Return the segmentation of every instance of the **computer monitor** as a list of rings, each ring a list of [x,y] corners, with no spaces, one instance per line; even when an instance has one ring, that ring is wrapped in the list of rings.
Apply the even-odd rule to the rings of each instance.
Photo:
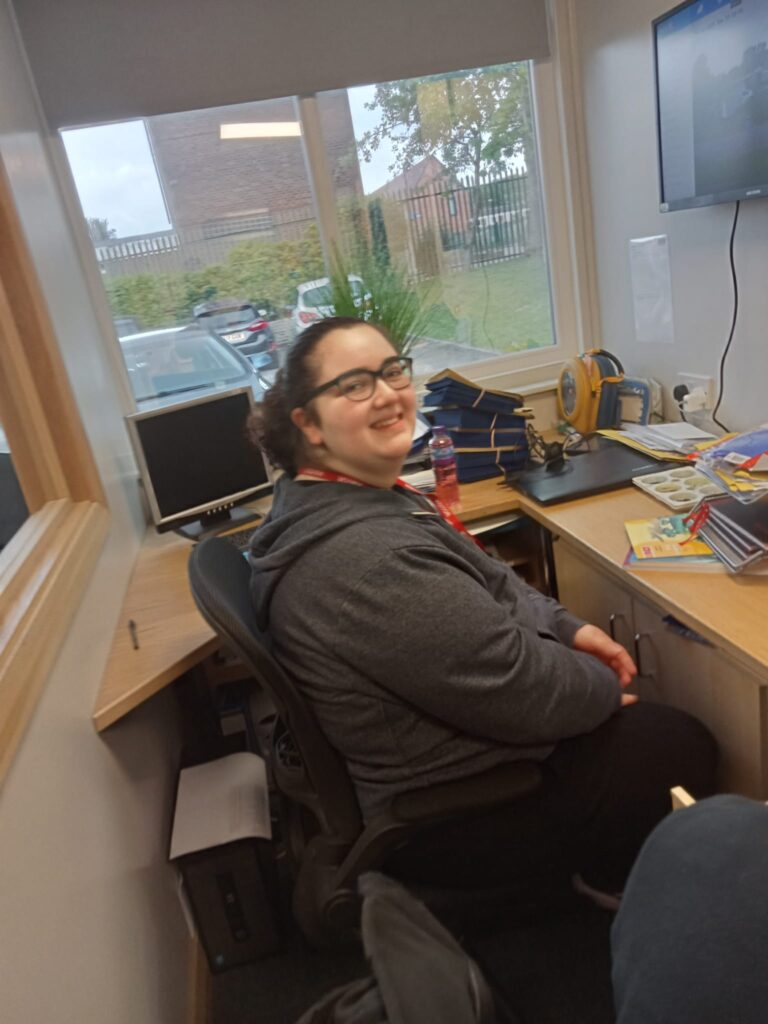
[[[253,395],[249,386],[149,411],[139,412],[126,418],[130,436],[156,529],[160,532],[175,529],[194,540],[223,529],[235,522],[259,519],[259,513],[235,507],[242,503],[270,493],[272,489],[271,473],[264,458],[247,436],[246,423],[253,406]]]

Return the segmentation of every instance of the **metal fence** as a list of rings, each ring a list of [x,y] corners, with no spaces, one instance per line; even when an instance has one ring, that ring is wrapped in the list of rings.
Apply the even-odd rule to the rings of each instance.
[[[347,251],[352,254],[362,247],[378,256],[405,265],[414,279],[427,279],[528,254],[530,222],[527,173],[511,172],[501,175],[466,176],[437,179],[420,188],[403,190],[385,189],[370,197],[350,196],[339,197],[338,216]],[[132,238],[106,240],[95,244],[96,255],[105,274],[110,278],[141,273],[176,273],[201,269],[225,261],[231,249],[242,241],[284,241],[301,239],[315,219],[312,207],[304,206],[291,209],[268,211],[258,224],[231,224],[221,221],[213,225],[198,225]]]
[[[503,175],[486,175],[436,180],[419,189],[387,191],[368,201],[372,247],[388,258],[395,256],[403,257],[412,273],[419,278],[430,278],[442,273],[506,260],[527,254],[529,223],[527,176],[526,172],[511,172]]]

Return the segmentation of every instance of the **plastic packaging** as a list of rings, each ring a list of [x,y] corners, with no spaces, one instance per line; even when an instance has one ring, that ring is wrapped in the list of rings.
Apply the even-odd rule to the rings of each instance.
[[[432,429],[432,436],[428,444],[432,467],[435,475],[435,491],[437,498],[453,511],[460,511],[460,496],[455,455],[452,441],[444,426],[436,425]]]
[[[686,511],[693,508],[703,498],[723,493],[722,489],[693,467],[682,467],[676,469],[634,477],[631,482],[668,506],[678,511]]]

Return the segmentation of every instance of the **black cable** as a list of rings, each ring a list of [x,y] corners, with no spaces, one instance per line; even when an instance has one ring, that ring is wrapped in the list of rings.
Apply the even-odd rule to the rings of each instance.
[[[730,333],[719,363],[719,380],[717,401],[712,413],[712,419],[723,431],[728,432],[728,428],[717,418],[717,412],[722,401],[724,389],[724,371],[725,361],[733,339],[737,320],[739,299],[737,279],[734,258],[734,241],[740,208],[740,200],[736,204],[729,245],[729,255],[734,295],[734,305],[732,323]]]

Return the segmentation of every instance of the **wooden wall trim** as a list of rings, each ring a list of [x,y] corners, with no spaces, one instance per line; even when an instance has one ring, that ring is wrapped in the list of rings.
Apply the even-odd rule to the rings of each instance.
[[[79,603],[78,599],[98,558],[110,519],[104,507],[94,502],[74,503],[62,500],[51,504],[32,516],[4,550],[0,562],[0,784],[16,751]]]
[[[0,784],[8,769],[36,705],[102,547],[109,520],[103,488],[57,343],[55,331],[22,229],[5,166],[0,157],[0,422],[9,442],[15,469],[30,515],[0,554]]]
[[[106,503],[99,474],[74,399],[64,363],[56,343],[56,334],[24,236],[5,167],[0,160],[0,418],[14,457],[14,465],[30,511],[38,511],[46,502],[59,498]]]

